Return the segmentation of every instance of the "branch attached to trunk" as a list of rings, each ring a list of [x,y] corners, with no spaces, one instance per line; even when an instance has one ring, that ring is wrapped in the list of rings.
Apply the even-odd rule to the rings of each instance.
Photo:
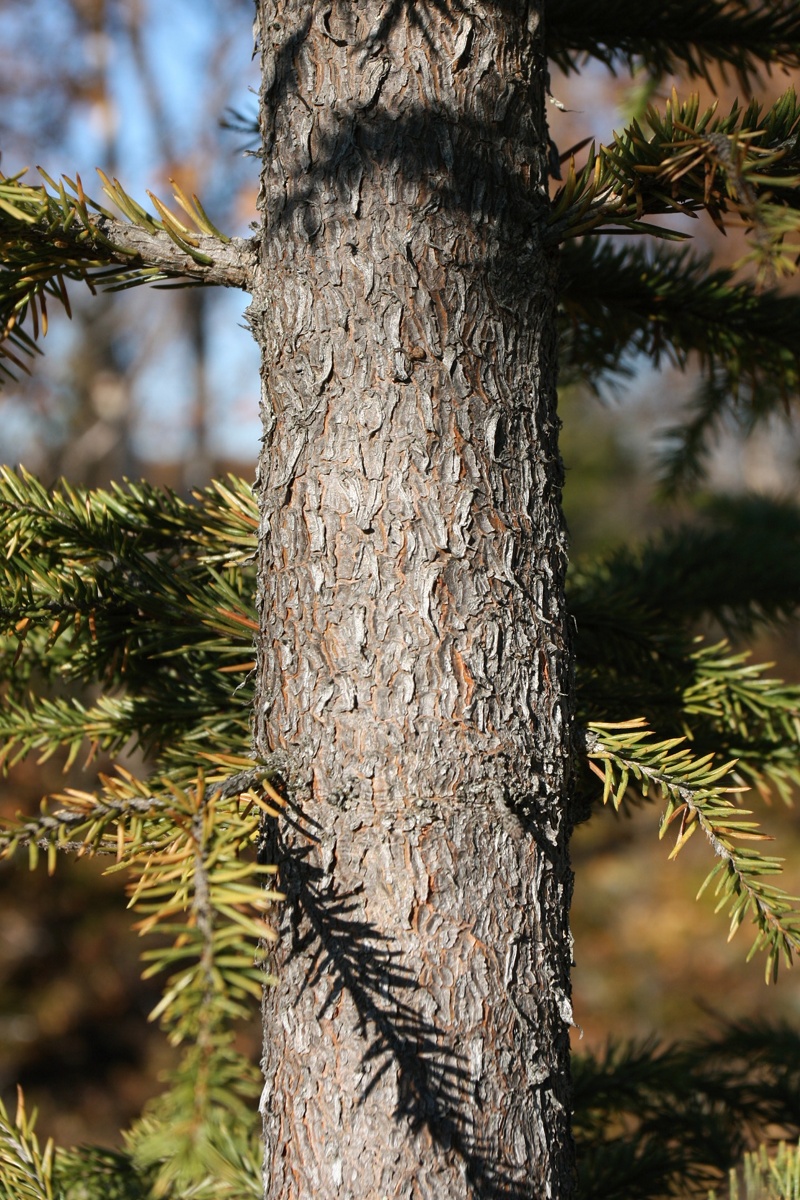
[[[249,291],[257,257],[257,243],[255,239],[233,238],[224,242],[214,235],[198,234],[192,237],[199,253],[191,256],[164,230],[150,231],[114,218],[100,216],[92,223],[103,239],[98,239],[97,248],[102,247],[107,262],[159,271],[163,277],[183,278],[207,285],[217,285]],[[120,253],[115,256],[112,247],[116,247]]]
[[[214,226],[196,196],[189,197],[173,183],[175,199],[186,215],[179,218],[151,193],[157,217],[145,210],[116,182],[101,174],[105,191],[124,219],[86,197],[80,179],[55,182],[42,173],[47,186],[29,186],[16,177],[0,177],[0,373],[12,375],[9,364],[27,371],[24,357],[37,351],[36,339],[47,331],[47,298],[54,298],[71,314],[66,281],[81,281],[91,289],[118,290],[144,283],[172,282],[171,286],[218,285],[249,290],[257,262],[257,243],[251,239],[229,239]],[[24,325],[29,317],[31,332]]]

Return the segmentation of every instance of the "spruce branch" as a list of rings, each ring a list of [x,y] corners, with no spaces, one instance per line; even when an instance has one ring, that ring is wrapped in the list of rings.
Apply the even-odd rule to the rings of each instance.
[[[585,238],[566,242],[561,253],[562,356],[568,372],[602,395],[604,381],[631,373],[635,357],[645,354],[657,368],[663,360],[685,370],[692,355],[706,378],[714,380],[720,398],[706,418],[708,429],[724,411],[741,410],[759,417],[796,397],[800,383],[800,350],[796,333],[800,322],[800,298],[758,289],[748,283],[733,283],[733,270],[711,269],[709,256],[630,244],[621,247],[604,240]]]
[[[757,929],[747,961],[759,950],[766,950],[766,980],[776,980],[781,957],[789,966],[800,949],[800,910],[795,907],[799,900],[764,880],[781,872],[783,861],[737,845],[740,840],[765,840],[756,823],[743,819],[751,815],[727,797],[744,789],[721,782],[731,778],[734,762],[716,763],[712,754],[696,757],[680,737],[657,742],[642,719],[615,724],[591,722],[586,737],[586,754],[595,764],[592,769],[604,780],[603,803],[610,801],[619,808],[633,780],[644,797],[656,790],[666,803],[659,836],[663,837],[677,822],[677,834],[672,859],[699,828],[704,834],[718,860],[703,883],[698,896],[716,879],[717,911],[728,906],[730,939],[748,916]]]
[[[84,744],[115,752],[130,740],[176,766],[196,762],[197,752],[210,737],[219,748],[235,750],[249,742],[247,709],[254,629],[252,568],[242,562],[252,549],[255,523],[251,490],[241,481],[228,480],[197,494],[194,504],[146,484],[90,492],[62,487],[48,491],[28,474],[0,471],[0,514],[6,549],[0,575],[0,674],[6,685],[7,701],[0,723],[5,742],[0,758],[11,762],[34,750],[44,758],[65,745],[72,761]],[[102,683],[105,693],[86,707],[77,696],[49,696],[42,680],[59,687],[66,682]]]
[[[621,718],[643,705],[648,721],[669,732],[689,738],[696,755],[714,753],[736,762],[731,781],[754,788],[768,802],[774,791],[789,805],[800,782],[800,688],[769,677],[768,665],[750,663],[748,653],[732,653],[727,642],[691,648],[664,628],[659,639],[638,641],[638,665],[621,667],[610,652],[604,664],[577,663],[579,708],[590,720],[614,712]]]
[[[764,799],[776,793],[788,803],[800,781],[800,688],[772,678],[767,665],[751,663],[746,653],[733,653],[725,640],[711,646],[692,636],[698,622],[711,618],[734,636],[746,635],[763,622],[779,623],[796,612],[800,585],[797,546],[800,535],[800,516],[795,506],[760,499],[734,500],[720,498],[707,509],[701,524],[677,526],[635,550],[625,547],[599,560],[576,566],[569,579],[568,603],[576,624],[576,681],[579,719],[584,723],[644,718],[664,736],[689,737],[696,758],[712,753],[736,762],[729,782],[754,787]],[[590,813],[592,791],[588,774],[581,785],[582,815]],[[635,803],[635,791],[629,790],[624,803]]]
[[[785,803],[791,804],[794,790],[800,786],[800,688],[769,677],[766,672],[770,665],[751,664],[749,652],[731,653],[727,642],[701,647],[691,656],[694,679],[684,690],[681,700],[684,729],[696,747],[713,749],[718,753],[736,760],[734,779],[754,787],[767,799],[775,789]]]
[[[250,763],[232,779],[226,761],[222,777],[209,786],[201,774],[192,788],[179,788],[168,780],[173,810],[171,842],[165,852],[128,855],[127,868],[139,873],[131,889],[131,906],[144,915],[137,925],[140,933],[176,934],[173,942],[145,952],[145,978],[166,970],[169,974],[163,996],[150,1017],[164,1020],[172,1043],[187,1046],[169,1092],[152,1105],[145,1121],[132,1132],[132,1144],[137,1163],[157,1166],[156,1194],[183,1189],[210,1175],[219,1182],[217,1195],[241,1194],[241,1169],[229,1162],[234,1130],[246,1129],[250,1107],[259,1090],[260,1076],[234,1048],[230,1023],[246,1017],[260,1000],[264,985],[273,982],[255,953],[257,946],[274,941],[276,936],[266,918],[283,895],[263,884],[277,869],[252,861],[263,812],[276,816],[283,801],[268,780],[269,769],[254,769]],[[250,1172],[251,1185],[257,1178],[257,1171]],[[258,783],[243,789],[256,776]]]
[[[223,1044],[216,1040],[211,1055],[197,1046],[189,1047],[171,1076],[169,1090],[149,1105],[126,1136],[127,1149],[137,1170],[153,1180],[147,1200],[190,1197],[194,1200],[259,1200],[264,1193],[260,1167],[264,1151],[253,1125],[254,1102],[259,1093],[261,1081],[257,1073],[235,1050],[229,1041]]]
[[[753,1023],[727,1025],[679,1044],[663,1044],[652,1038],[644,1042],[612,1042],[600,1053],[583,1052],[573,1056],[574,1129],[579,1148],[580,1195],[588,1200],[622,1199],[659,1200],[666,1195],[690,1195],[706,1198],[710,1185],[719,1183],[750,1146],[768,1137],[795,1138],[800,1130],[798,1102],[798,1034],[792,1028]]]
[[[16,472],[6,466],[0,469],[0,514],[9,558],[40,549],[54,549],[63,538],[64,557],[89,560],[103,553],[119,559],[127,549],[143,549],[145,553],[189,555],[215,567],[239,563],[253,552],[258,519],[252,488],[246,481],[230,477],[195,492],[193,504],[169,489],[156,487],[144,481],[91,490],[74,488],[65,481],[49,490],[23,468]]]
[[[732,1168],[729,1175],[728,1200],[800,1200],[800,1145],[782,1142],[775,1148],[762,1145],[755,1151],[745,1154],[741,1171]],[[717,1200],[717,1193],[713,1190],[709,1195],[709,1200]],[[741,1175],[743,1187],[738,1182]]]
[[[248,289],[255,263],[255,247],[249,240],[225,238],[213,225],[196,197],[189,198],[173,181],[174,196],[190,223],[177,217],[158,198],[150,195],[159,216],[154,217],[131,198],[116,180],[111,181],[100,171],[104,192],[122,215],[122,219],[86,196],[79,177],[56,182],[40,170],[45,183],[37,186],[22,183],[22,174],[0,178],[0,375],[13,376],[12,367],[28,370],[26,360],[35,352],[37,339],[47,331],[48,300],[59,302],[71,316],[67,282],[84,282],[92,292],[170,281],[175,285],[212,284]]]
[[[574,1054],[574,1131],[578,1148],[579,1194],[584,1200],[659,1200],[668,1194],[703,1195],[742,1151],[742,1126],[734,1082],[729,1089],[711,1063],[707,1071],[692,1071],[693,1061],[689,1047],[662,1047],[653,1038],[645,1042],[610,1043],[602,1054]]]
[[[735,102],[728,116],[717,116],[717,104],[701,111],[697,94],[681,104],[674,89],[662,112],[651,105],[647,111],[648,136],[640,123],[635,120],[607,146],[591,150],[586,165],[578,171],[572,159],[563,184],[554,198],[550,218],[551,235],[560,242],[589,233],[616,231],[649,234],[672,241],[689,235],[653,224],[644,218],[660,215],[694,216],[705,210],[721,230],[731,214],[753,234],[753,248],[749,255],[763,277],[793,271],[799,246],[786,243],[800,228],[797,201],[799,177],[796,146],[800,109],[794,89],[790,89],[766,111],[755,100],[743,109]]]
[[[745,635],[763,623],[779,624],[797,613],[800,590],[800,510],[796,504],[756,496],[736,497],[719,496],[705,501],[695,522],[679,524],[635,548],[623,546],[594,561],[576,563],[569,577],[569,606],[578,626],[578,656],[586,665],[604,669],[617,657],[619,669],[636,671],[635,655],[656,650],[659,638],[671,647],[688,644],[687,633],[695,622],[712,618],[730,638]]]
[[[145,953],[147,974],[165,972],[168,980],[156,1012],[173,1041],[185,1046],[174,1086],[154,1105],[130,1137],[134,1160],[159,1195],[252,1196],[258,1176],[258,1152],[243,1133],[258,1086],[257,1074],[232,1045],[231,1023],[249,1014],[269,980],[255,947],[272,937],[266,918],[279,893],[263,886],[275,869],[253,861],[262,815],[282,812],[282,800],[271,784],[272,768],[234,755],[208,754],[208,746],[240,748],[250,742],[246,708],[231,705],[232,670],[249,669],[253,633],[251,568],[246,564],[257,520],[250,488],[234,479],[202,491],[193,504],[144,484],[95,492],[43,488],[33,477],[6,472],[0,479],[0,502],[7,545],[0,594],[9,647],[0,657],[10,694],[3,720],[15,757],[34,749],[45,755],[65,744],[73,756],[86,737],[112,750],[132,736],[159,754],[154,777],[144,782],[120,769],[115,777],[101,776],[99,792],[68,791],[43,804],[40,815],[9,828],[0,841],[5,856],[24,845],[33,866],[44,852],[51,871],[61,850],[114,855],[117,869],[133,873],[132,903],[139,913],[139,932],[161,935],[159,949]],[[49,677],[125,686],[125,693],[103,695],[87,708],[77,699],[30,693],[29,679]],[[207,761],[210,778],[198,776],[197,761]]]
[[[55,1200],[53,1177],[53,1165],[54,1145],[49,1139],[42,1151],[35,1131],[36,1113],[26,1114],[23,1092],[19,1088],[16,1116],[12,1122],[0,1100],[0,1186],[4,1195],[22,1200]]]
[[[791,0],[696,0],[667,0],[656,6],[631,6],[622,0],[603,2],[578,0],[551,1],[546,5],[547,53],[564,72],[576,72],[587,57],[596,58],[611,69],[642,67],[654,75],[680,74],[702,79],[711,87],[715,86],[711,68],[719,65],[724,80],[727,68],[733,71],[744,91],[758,81],[761,69],[776,66],[794,68],[800,65],[800,15]]]
[[[131,1154],[102,1147],[82,1145],[78,1148],[56,1148],[53,1174],[59,1200],[115,1200],[152,1200],[156,1171],[144,1169],[134,1162]]]
[[[138,1160],[132,1146],[135,1139],[127,1134],[128,1151],[116,1151],[90,1145],[71,1149],[56,1147],[50,1139],[42,1151],[35,1131],[36,1113],[27,1115],[22,1090],[18,1089],[17,1113],[13,1121],[0,1101],[0,1194],[6,1200],[99,1200],[151,1200],[160,1193],[167,1200],[177,1200],[190,1194],[194,1200],[214,1200],[218,1196],[237,1198],[258,1195],[251,1183],[258,1175],[258,1148],[246,1139],[232,1135],[230,1131],[220,1140],[226,1153],[218,1156],[214,1166],[221,1168],[216,1176],[195,1181],[190,1190],[181,1192],[160,1188],[156,1166]],[[150,1119],[147,1130],[155,1131],[154,1122]]]
[[[686,1189],[679,1194],[704,1199],[703,1179],[707,1186],[717,1176],[702,1172],[705,1164],[696,1165],[688,1149],[665,1139],[663,1134],[619,1133],[614,1136],[607,1136],[588,1145],[576,1138],[579,1153],[578,1158],[576,1194],[583,1200],[661,1200],[673,1194],[672,1190],[677,1184]]]
[[[113,755],[125,748],[141,748],[148,752],[163,746],[163,759],[176,767],[196,761],[197,745],[212,744],[222,736],[227,740],[238,730],[241,745],[247,742],[247,715],[234,713],[225,721],[221,722],[218,705],[208,702],[205,712],[200,709],[192,695],[185,694],[176,712],[176,691],[173,687],[170,694],[131,694],[103,695],[93,704],[86,705],[76,696],[52,698],[32,691],[19,701],[13,695],[6,697],[0,715],[0,767],[12,767],[31,753],[38,753],[37,762],[44,763],[58,751],[66,751],[65,772],[85,752],[87,765],[95,759],[99,750]],[[0,642],[0,672],[7,663],[9,655],[4,661]]]
[[[10,826],[0,837],[0,857],[10,857],[20,845],[27,847],[32,868],[44,847],[52,871],[59,849],[79,847],[79,853],[115,852],[116,864],[107,870],[131,873],[130,905],[141,916],[136,926],[141,935],[158,935],[160,945],[144,953],[145,978],[165,971],[168,976],[162,997],[150,1016],[165,1025],[171,1043],[186,1047],[172,1089],[153,1104],[130,1138],[137,1166],[154,1171],[154,1195],[178,1194],[213,1177],[217,1190],[210,1195],[247,1195],[242,1179],[257,1179],[257,1163],[235,1131],[246,1129],[249,1107],[259,1088],[258,1072],[234,1047],[232,1023],[248,1016],[272,977],[266,974],[259,949],[276,938],[267,917],[283,895],[265,885],[277,868],[254,861],[262,815],[280,816],[285,802],[269,781],[273,769],[246,759],[205,755],[212,771],[207,780],[202,772],[182,786],[172,776],[141,781],[120,767],[114,777],[101,776],[98,794],[71,789],[44,802],[39,817]]]
[[[732,376],[727,365],[715,365],[709,374],[702,378],[691,399],[684,408],[681,421],[665,429],[661,435],[657,463],[661,493],[666,499],[676,496],[679,490],[688,491],[701,487],[706,477],[708,460],[719,435],[726,430],[748,438],[759,425],[777,416],[787,424],[792,414],[791,404],[796,398],[795,366],[785,353],[765,359],[766,369],[742,377]]]

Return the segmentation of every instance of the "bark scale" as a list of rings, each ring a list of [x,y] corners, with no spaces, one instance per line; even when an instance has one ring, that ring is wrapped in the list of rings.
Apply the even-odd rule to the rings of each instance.
[[[264,1119],[267,1197],[324,1200],[330,1197],[567,1197],[572,1191],[568,1064],[571,875],[567,856],[570,687],[563,590],[565,559],[555,407],[555,270],[542,238],[547,148],[544,109],[546,78],[539,5],[516,0],[487,4],[360,0],[259,0],[257,28],[263,61],[264,233],[249,319],[263,352],[264,451],[259,467],[261,624],[255,738],[261,756],[282,755],[296,813],[270,835],[288,900],[280,915],[279,986],[265,998]]]

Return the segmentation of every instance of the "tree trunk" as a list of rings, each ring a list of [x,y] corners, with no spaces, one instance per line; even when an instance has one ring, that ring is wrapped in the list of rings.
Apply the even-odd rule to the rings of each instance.
[[[287,902],[279,913],[278,985],[265,1001],[266,1195],[274,1200],[570,1196],[572,1188],[568,1083],[570,874],[567,854],[570,687],[563,590],[565,559],[555,407],[555,262],[541,239],[546,202],[545,66],[539,6],[519,0],[447,4],[434,0],[259,0],[257,25],[263,58],[264,245],[249,318],[263,351],[265,445],[259,473],[261,626],[255,736],[261,756],[281,755],[294,810],[272,836]]]

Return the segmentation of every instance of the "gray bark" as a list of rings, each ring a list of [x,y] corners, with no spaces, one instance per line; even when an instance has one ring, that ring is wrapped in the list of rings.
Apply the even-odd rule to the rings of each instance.
[[[272,1197],[567,1197],[572,1189],[568,1080],[570,870],[567,856],[570,676],[563,597],[565,558],[555,406],[555,263],[541,236],[546,204],[545,64],[538,6],[518,0],[491,3],[259,0],[257,26],[263,59],[263,240],[249,316],[263,353],[264,452],[260,464],[260,637],[255,737],[261,757],[282,756],[294,816],[268,835],[288,900],[280,913],[279,984],[265,1001],[266,1196]]]
[[[226,243],[215,236],[197,233],[190,235],[197,251],[210,259],[207,263],[199,262],[188,254],[162,230],[149,231],[141,226],[101,215],[91,218],[90,229],[98,231],[100,238],[86,237],[82,226],[76,222],[70,229],[59,233],[60,248],[72,247],[88,268],[108,266],[117,262],[120,266],[156,268],[171,276],[183,277],[207,284],[251,290],[257,264],[257,242],[253,239],[231,238]],[[27,236],[31,238],[38,234],[43,245],[47,245],[53,233],[42,225],[30,228]]]
[[[150,233],[140,227],[100,216],[95,223],[97,227],[113,245],[125,252],[117,260],[123,265],[135,265],[138,257],[147,266],[157,266],[165,272],[182,275],[200,282],[249,290],[256,269],[257,245],[253,239],[231,238],[226,243],[214,236],[203,234],[191,234],[192,241],[197,251],[211,259],[209,263],[200,263],[182,250],[166,233],[159,230]],[[104,258],[109,256],[107,246]]]

